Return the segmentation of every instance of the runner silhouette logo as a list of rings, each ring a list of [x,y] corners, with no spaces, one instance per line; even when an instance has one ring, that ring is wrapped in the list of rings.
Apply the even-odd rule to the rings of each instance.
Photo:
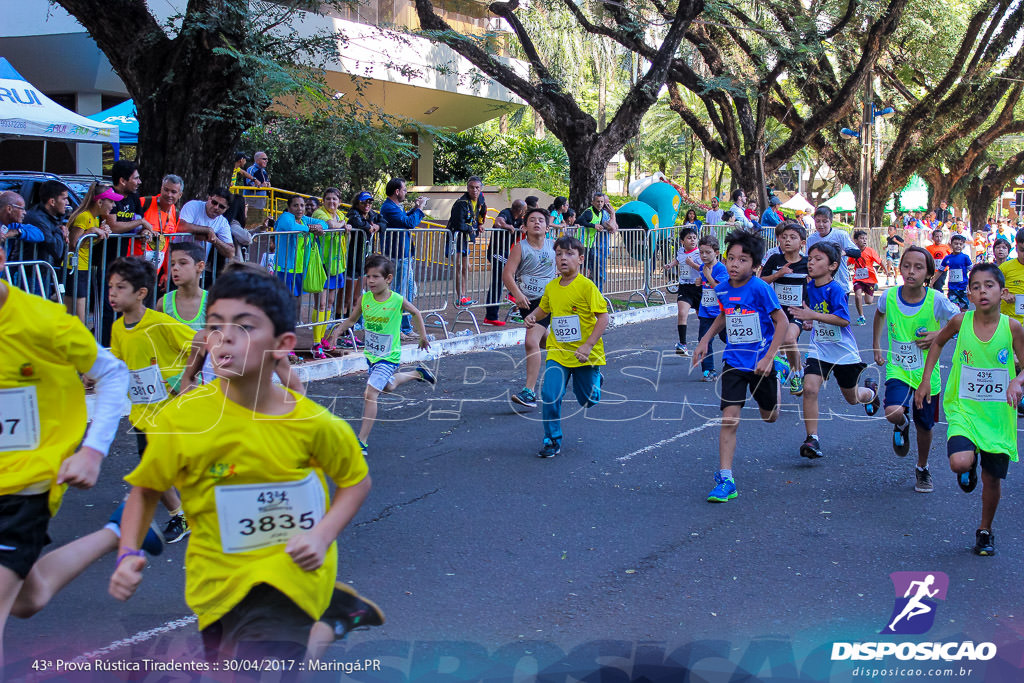
[[[933,626],[936,614],[937,600],[945,600],[949,582],[948,576],[942,572],[893,572],[890,576],[894,586],[895,594],[894,607],[887,626],[879,633],[884,634],[902,634],[907,635],[924,634]]]

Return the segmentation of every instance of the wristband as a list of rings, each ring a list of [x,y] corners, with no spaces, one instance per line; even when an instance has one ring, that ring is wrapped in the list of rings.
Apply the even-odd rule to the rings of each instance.
[[[136,556],[145,557],[145,553],[140,548],[135,550],[125,551],[118,556],[116,561],[115,568],[119,566],[124,559],[131,556]]]

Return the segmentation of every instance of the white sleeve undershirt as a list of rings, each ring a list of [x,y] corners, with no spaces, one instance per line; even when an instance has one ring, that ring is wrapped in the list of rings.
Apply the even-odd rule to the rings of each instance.
[[[112,355],[107,349],[100,347],[94,364],[85,376],[95,381],[95,402],[90,425],[82,445],[94,449],[106,455],[116,435],[129,386],[129,374],[125,364]]]

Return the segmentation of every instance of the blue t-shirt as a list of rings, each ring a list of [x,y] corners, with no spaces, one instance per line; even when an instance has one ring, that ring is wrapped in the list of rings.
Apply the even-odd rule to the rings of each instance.
[[[861,362],[859,350],[850,325],[841,326],[824,323],[820,321],[813,321],[812,344],[807,357],[834,364],[847,365]],[[837,281],[832,280],[822,287],[818,287],[813,280],[807,283],[807,302],[809,307],[816,312],[835,315],[849,323],[850,317],[846,291]]]
[[[968,273],[972,266],[972,259],[966,254],[962,252],[959,254],[950,254],[945,257],[940,265],[942,270],[949,270],[947,280],[950,290],[966,290],[968,281]]]
[[[716,318],[720,312],[720,308],[717,302],[717,298],[714,293],[714,289],[709,287],[709,284],[702,268],[701,273],[702,298],[701,304],[698,309],[698,317],[709,318]],[[716,282],[720,284],[729,280],[728,271],[725,265],[720,262],[716,262],[712,267],[712,277]],[[710,306],[705,305],[705,301],[708,301],[711,297],[715,298],[715,303]],[[710,298],[706,293],[710,291]]]
[[[772,342],[775,329],[771,314],[781,308],[775,292],[767,283],[755,276],[741,287],[733,287],[728,278],[715,288],[721,310],[725,315],[727,342],[722,361],[734,368],[752,372],[758,363],[765,355]]]

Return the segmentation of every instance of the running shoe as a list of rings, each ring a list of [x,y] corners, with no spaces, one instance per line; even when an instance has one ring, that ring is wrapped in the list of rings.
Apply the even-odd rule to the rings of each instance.
[[[790,377],[791,369],[789,362],[785,359],[777,355],[774,359],[774,365],[779,381],[785,384]]]
[[[853,324],[857,326],[862,326],[867,324],[866,318],[863,316],[859,316]]]
[[[318,360],[322,360],[327,359],[327,356],[323,349],[322,344],[315,344],[312,349],[312,355],[314,359]]]
[[[898,425],[894,426],[893,433],[893,448],[896,455],[900,457],[904,457],[909,453],[910,447],[909,439],[910,421],[905,415],[905,423],[902,427]]]
[[[462,297],[456,304],[457,307],[468,307],[473,305],[477,303],[477,300],[474,300],[468,297]]]
[[[361,440],[357,439],[361,450],[361,452],[364,457],[368,455],[368,444]]]
[[[523,323],[524,321],[522,316],[516,311],[509,316],[509,322],[516,323]]]
[[[735,483],[733,479],[723,479],[720,473],[716,472],[714,476],[716,485],[709,494],[707,498],[707,502],[723,503],[736,498],[738,494],[736,488]]]
[[[718,377],[718,373],[713,369],[709,370],[705,370],[703,373],[703,382],[712,382],[716,381]]]
[[[164,540],[161,532],[158,528],[151,524],[143,541],[141,549],[150,555],[155,556],[162,554],[164,547]],[[117,528],[118,535],[120,535],[120,526],[123,513],[126,504],[123,500],[109,519],[109,524]]]
[[[877,381],[872,378],[867,378],[864,383],[865,387],[873,391],[874,395],[873,399],[868,403],[864,404],[865,413],[869,416],[875,416],[881,406],[881,400],[879,394],[879,389]]]
[[[980,556],[991,556],[995,554],[994,545],[993,546],[994,536],[990,530],[982,529],[976,530],[976,542],[973,549],[974,553]]]
[[[545,437],[543,445],[539,452],[537,453],[537,457],[544,458],[550,458],[559,455],[560,451],[560,444]]]
[[[916,478],[915,491],[917,492],[928,493],[933,492],[934,488],[929,468],[922,470],[915,468]]]
[[[436,376],[427,368],[423,366],[418,366],[414,369],[420,376],[420,380],[432,385],[436,385],[437,381]]]
[[[800,456],[810,459],[817,459],[823,457],[823,453],[820,447],[820,443],[818,439],[811,436],[808,436],[800,448]]]
[[[482,322],[486,325],[495,326],[505,326],[506,324],[505,322],[500,320],[494,319],[489,319],[485,318]]]
[[[1024,396],[1022,396],[1022,398],[1017,407],[1018,418],[1019,417],[1024,417]]]
[[[364,344],[363,341],[353,335],[347,335],[342,338],[340,346],[351,349],[356,349],[356,350],[364,348]]]
[[[305,361],[293,351],[289,351],[287,359],[290,365],[297,365],[301,364]]]
[[[675,354],[685,357],[689,357],[693,355],[688,348],[686,344],[680,343],[676,343],[675,347]]]
[[[971,467],[968,471],[958,475],[957,482],[961,489],[966,493],[970,493],[976,488],[978,480],[977,470],[978,468],[978,456],[975,452],[975,457]]]
[[[791,395],[798,396],[802,395],[804,388],[804,376],[799,374],[794,374],[790,379],[790,383],[789,390]]]
[[[336,640],[343,638],[349,631],[385,624],[384,614],[378,605],[361,595],[345,583],[338,581],[335,586],[331,600],[320,620],[326,623],[333,628]]]
[[[180,541],[190,534],[191,530],[183,513],[179,513],[170,519],[162,532],[167,544],[172,544]]]
[[[511,397],[512,401],[520,405],[530,408],[537,408],[537,398],[535,392],[529,389],[524,387],[521,391]]]

